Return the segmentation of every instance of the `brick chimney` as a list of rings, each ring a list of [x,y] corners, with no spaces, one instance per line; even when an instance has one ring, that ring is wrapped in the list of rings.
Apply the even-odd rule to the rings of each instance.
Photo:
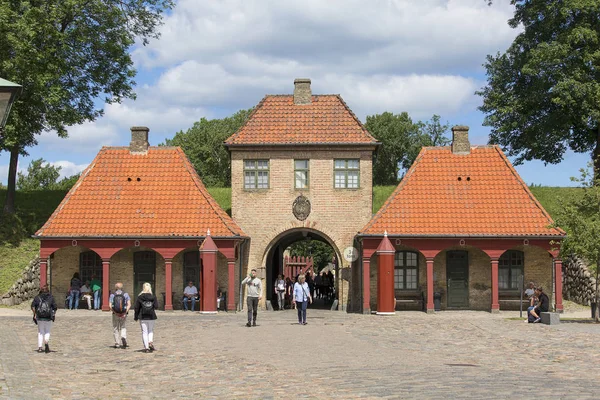
[[[304,105],[312,103],[311,80],[304,78],[298,78],[294,80],[294,104],[299,105]]]
[[[468,137],[469,126],[453,126],[452,129],[453,138],[452,141],[452,154],[470,154],[470,143]]]
[[[147,154],[149,146],[148,137],[149,131],[149,127],[131,127],[131,140],[129,148],[131,154]]]

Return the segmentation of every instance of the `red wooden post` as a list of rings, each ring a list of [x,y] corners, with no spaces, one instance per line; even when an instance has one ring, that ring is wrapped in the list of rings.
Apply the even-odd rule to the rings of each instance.
[[[48,281],[47,278],[47,259],[41,259],[40,262],[40,288],[46,285]]]
[[[103,277],[102,275],[103,280],[102,287],[102,311],[110,311],[109,301],[110,285],[109,275],[110,265],[110,259],[103,259],[102,261],[103,273],[102,271]]]
[[[233,312],[236,310],[235,305],[235,259],[228,259],[228,284],[227,303],[226,307],[228,312]]]
[[[427,313],[433,313],[435,310],[434,306],[433,291],[434,282],[433,277],[434,262],[434,258],[427,258],[426,261],[427,286],[427,302],[426,309]]]
[[[554,258],[555,276],[555,311],[561,314],[564,310],[563,306],[562,289],[562,260],[558,258]]]
[[[172,259],[165,259],[165,311],[173,310],[172,299]]]
[[[499,262],[497,258],[491,258],[491,264],[492,292],[492,296],[491,313],[495,313],[499,312],[499,298],[498,275],[498,266]]]
[[[370,314],[371,311],[370,306],[370,257],[364,257],[363,260],[363,303],[362,308],[363,314]]]
[[[377,249],[378,263],[378,273],[377,314],[380,315],[388,315],[395,314],[394,274],[394,261],[395,249],[385,233],[384,237]]]
[[[218,249],[209,232],[200,249],[200,253],[203,261],[203,272],[202,276],[203,282],[203,289],[201,294],[203,307],[203,311],[200,313],[206,313],[213,314],[217,312],[216,303],[216,283],[217,261],[217,255]]]

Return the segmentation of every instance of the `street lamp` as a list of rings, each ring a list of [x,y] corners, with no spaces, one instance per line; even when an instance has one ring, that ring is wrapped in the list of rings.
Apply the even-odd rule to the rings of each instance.
[[[0,78],[0,132],[4,129],[10,110],[17,97],[21,94],[22,90],[22,86],[4,79]]]

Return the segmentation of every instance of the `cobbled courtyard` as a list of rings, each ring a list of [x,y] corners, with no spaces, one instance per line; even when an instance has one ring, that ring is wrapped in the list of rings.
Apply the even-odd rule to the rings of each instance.
[[[519,314],[505,313],[494,315],[484,312],[443,312],[430,315],[418,312],[404,312],[391,316],[360,315],[309,309],[308,326],[297,326],[295,311],[259,312],[258,327],[245,328],[246,313],[209,315],[178,311],[158,314],[154,341],[157,351],[143,354],[139,325],[130,318],[128,322],[129,349],[113,349],[111,314],[84,310],[72,311],[59,310],[52,332],[50,354],[37,354],[37,331],[27,311],[0,309],[0,399],[29,399],[248,398],[319,398],[479,398],[600,398],[600,325],[564,322],[557,326],[530,324],[507,318]]]

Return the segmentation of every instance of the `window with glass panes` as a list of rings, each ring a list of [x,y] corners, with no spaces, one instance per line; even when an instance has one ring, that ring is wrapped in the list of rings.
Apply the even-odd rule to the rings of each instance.
[[[520,286],[520,280],[524,270],[524,253],[520,251],[507,251],[499,258],[498,269],[498,284],[500,290],[519,290]]]
[[[418,255],[416,252],[402,251],[395,252],[394,288],[398,290],[412,290],[418,288]]]
[[[86,252],[80,253],[80,278],[83,283],[89,280],[92,280],[92,277],[96,277],[100,282],[102,279],[102,260],[98,254],[93,251],[88,251]]]
[[[334,162],[334,188],[359,188],[359,159],[335,159]]]
[[[269,160],[244,160],[244,189],[269,189]]]
[[[294,160],[294,173],[295,189],[307,189],[309,186],[309,160]]]

